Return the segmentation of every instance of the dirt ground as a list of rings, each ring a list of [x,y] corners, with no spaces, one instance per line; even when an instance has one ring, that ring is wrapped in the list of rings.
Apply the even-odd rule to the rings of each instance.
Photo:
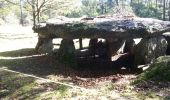
[[[137,77],[138,73],[132,73],[127,70],[118,71],[113,68],[109,69],[103,65],[105,70],[97,68],[92,66],[87,67],[91,69],[76,70],[69,67],[57,61],[57,58],[55,58],[51,55],[45,54],[37,54],[34,50],[37,40],[37,34],[32,32],[31,27],[27,27],[15,26],[9,27],[0,27],[0,47],[1,45],[0,52],[0,98],[8,100],[9,99],[40,99],[39,97],[43,97],[41,99],[61,99],[68,100],[73,99],[82,100],[80,99],[86,100],[90,100],[88,99],[95,100],[170,100],[170,95],[168,91],[170,92],[169,84],[160,88],[158,87],[156,91],[151,87],[157,86],[157,84],[153,84],[152,86],[148,85],[139,85],[134,86],[130,83]],[[71,85],[73,87],[62,85],[61,87],[54,82],[59,82]],[[51,80],[53,82],[43,82],[42,78]],[[7,84],[14,81],[18,79],[20,83]],[[24,83],[25,79],[26,78],[30,79],[30,81]],[[65,87],[69,88],[66,92],[62,92],[66,89]],[[35,94],[31,94],[29,93],[35,90]],[[73,88],[75,85],[81,88]],[[41,78],[37,78],[28,75],[36,76]],[[14,72],[9,71],[14,71],[19,72],[19,74]],[[80,89],[85,87],[85,91]],[[55,89],[59,86],[60,88]],[[11,76],[16,76],[14,78]],[[11,87],[13,89],[10,91]],[[7,91],[5,93],[2,91]],[[67,91],[74,91],[70,92]],[[22,83],[22,85],[19,84]]]

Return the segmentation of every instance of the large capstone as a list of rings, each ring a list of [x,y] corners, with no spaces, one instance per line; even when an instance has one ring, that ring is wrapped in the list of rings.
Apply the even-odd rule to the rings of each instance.
[[[122,18],[111,16],[104,16],[106,17],[87,18],[65,18],[67,17],[61,18],[55,18],[57,19],[52,21],[48,21],[45,23],[38,23],[40,24],[34,26],[34,31],[38,33],[47,37],[66,38],[72,39],[87,38],[140,38],[149,37],[158,36],[170,30],[170,22],[168,21],[163,21],[155,19],[149,18],[142,18],[136,17]]]
[[[160,37],[145,38],[144,37],[138,45],[136,45],[134,52],[134,60],[135,66],[145,64],[150,63],[154,60],[160,56],[162,56],[166,55],[167,46],[167,42],[165,38],[162,36],[158,36]]]

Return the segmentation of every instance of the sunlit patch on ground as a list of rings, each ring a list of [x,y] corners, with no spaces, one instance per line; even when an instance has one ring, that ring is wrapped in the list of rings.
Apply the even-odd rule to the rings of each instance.
[[[32,28],[32,26],[23,27],[21,26],[0,26],[0,41],[1,45],[0,52],[7,51],[16,50],[24,48],[34,48],[36,44],[37,40],[37,34],[35,33],[33,33]]]

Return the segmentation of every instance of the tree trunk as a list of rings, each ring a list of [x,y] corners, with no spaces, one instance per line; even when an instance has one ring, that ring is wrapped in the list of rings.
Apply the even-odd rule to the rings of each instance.
[[[118,0],[114,0],[116,1],[116,5],[118,6],[119,4]]]
[[[33,26],[37,25],[36,24],[36,15],[35,6],[35,2],[36,1],[32,0],[32,10],[33,22]]]
[[[102,12],[100,13],[104,14],[104,5],[102,1],[101,8]]]
[[[40,13],[41,12],[37,11],[37,23],[41,22],[40,21]]]
[[[163,0],[163,19],[165,22],[165,12],[166,14],[165,9],[165,4],[166,6],[165,1],[166,0]]]
[[[133,4],[133,0],[131,0],[130,3],[131,7]]]
[[[37,23],[39,23],[40,19],[40,13],[39,4],[39,0],[37,0],[36,6],[37,10]]]
[[[169,11],[168,12],[169,20],[170,22],[170,1],[169,3]]]
[[[23,27],[24,22],[23,24],[23,17],[22,4],[22,0],[20,0],[20,23]]]

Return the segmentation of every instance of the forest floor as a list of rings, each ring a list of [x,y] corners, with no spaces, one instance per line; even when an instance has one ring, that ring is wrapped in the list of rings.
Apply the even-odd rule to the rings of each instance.
[[[170,100],[170,83],[163,83],[151,81],[147,81],[134,85],[131,84],[136,78],[138,75],[138,73],[133,73],[126,70],[117,71],[113,69],[111,70],[100,70],[94,68],[90,70],[87,69],[83,70],[76,70],[66,66],[58,62],[53,56],[45,54],[39,54],[35,53],[34,48],[36,44],[37,40],[37,35],[31,31],[31,27],[26,27],[17,26],[13,27],[0,27],[0,47],[1,45],[0,52],[0,99],[8,100],[11,99],[51,99],[58,100],[62,99],[67,100],[82,100],[80,99],[87,100]]]

